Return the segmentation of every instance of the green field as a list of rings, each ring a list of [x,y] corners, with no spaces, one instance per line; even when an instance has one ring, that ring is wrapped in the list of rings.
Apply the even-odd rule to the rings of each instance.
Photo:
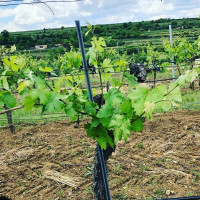
[[[95,34],[100,37],[101,36],[105,38],[108,47],[113,47],[117,48],[117,44],[120,51],[126,50],[128,54],[132,54],[133,52],[137,52],[138,48],[145,46],[147,42],[150,42],[157,47],[161,48],[161,43],[163,38],[169,38],[169,25],[172,25],[173,38],[174,40],[178,37],[183,37],[187,38],[191,42],[195,40],[199,37],[200,33],[200,18],[186,18],[184,19],[163,19],[148,21],[136,22],[132,22],[113,24],[108,24],[96,25]],[[14,44],[16,45],[18,50],[30,50],[34,57],[46,56],[48,51],[48,50],[43,51],[38,53],[34,51],[35,45],[47,45],[49,49],[55,47],[56,44],[61,44],[69,50],[71,45],[78,49],[78,42],[77,35],[75,27],[62,27],[60,28],[52,29],[48,29],[28,31],[16,32],[12,32],[7,36],[3,35],[3,32],[0,36],[0,45],[5,45],[8,47]],[[85,36],[86,30],[87,32],[87,27],[82,27],[82,31],[84,38],[86,48],[90,46],[91,35]]]

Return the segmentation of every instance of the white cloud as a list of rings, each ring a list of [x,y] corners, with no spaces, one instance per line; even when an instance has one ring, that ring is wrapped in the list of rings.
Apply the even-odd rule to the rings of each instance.
[[[0,9],[0,18],[10,17],[15,15],[14,9]]]
[[[200,0],[161,0],[150,0],[122,0],[83,0],[82,2],[64,3],[46,3],[50,6],[54,13],[52,16],[51,10],[47,6],[43,4],[25,5],[20,5],[14,8],[4,7],[0,8],[0,19],[3,26],[0,27],[0,31],[6,27],[8,28],[8,31],[19,30],[29,30],[41,28],[41,29],[46,28],[60,27],[60,25],[69,26],[75,25],[74,21],[78,19],[82,21],[88,21],[91,23],[99,24],[116,23],[134,21],[138,21],[162,18],[172,18],[195,17],[199,16],[200,12]],[[30,2],[33,0],[24,0],[24,2]]]
[[[193,8],[195,9],[191,9],[188,13],[188,10],[183,10],[179,12],[182,14],[182,17],[183,15],[186,19],[186,17],[190,17],[188,18],[193,17],[198,17],[200,14],[200,8]]]
[[[4,30],[9,30],[9,32],[23,31],[27,30],[23,28],[22,27],[17,25],[13,22],[12,21],[10,22],[4,26],[1,27],[1,31]]]
[[[93,4],[92,0],[85,0],[84,3],[84,4],[89,5]]]

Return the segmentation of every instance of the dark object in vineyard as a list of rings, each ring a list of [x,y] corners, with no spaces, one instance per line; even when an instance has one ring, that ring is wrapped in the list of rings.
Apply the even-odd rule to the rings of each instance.
[[[10,111],[8,112],[6,112],[9,126],[10,130],[11,133],[15,134],[15,125],[13,123],[12,116],[12,112]],[[5,104],[4,107],[6,111],[8,108]]]
[[[100,110],[101,106],[105,103],[105,100],[102,101],[102,94],[97,94],[99,95],[95,95],[93,98],[94,102],[98,104]],[[79,128],[80,119],[79,115],[77,121],[75,121],[74,129],[75,128]]]
[[[89,65],[89,63],[87,60],[87,65],[89,73],[94,74],[96,73],[96,68],[93,66]],[[83,71],[84,70],[84,66],[82,66],[84,65],[80,66],[80,70]]]
[[[11,199],[5,196],[1,196],[0,199],[1,200],[11,200]]]
[[[95,95],[93,98],[94,102],[98,104],[99,108],[99,110],[104,103],[105,105],[105,100],[102,99],[102,94],[97,94],[99,95]]]
[[[150,73],[153,71],[156,72],[163,72],[163,68],[165,67],[158,67],[154,65],[151,65],[153,66],[149,69],[147,69],[147,72]]]
[[[135,76],[137,79],[137,81],[141,83],[145,81],[147,76],[148,72],[145,66],[139,63],[131,63],[129,64],[130,74]]]
[[[96,200],[102,200],[107,199],[106,196],[104,181],[103,179],[101,167],[99,156],[98,147],[96,146],[94,158],[94,163],[93,161],[94,166],[93,173],[93,184],[94,196]],[[107,146],[106,150],[103,150],[103,153],[105,162],[106,164],[109,157],[110,157],[115,150],[115,145],[114,148]],[[108,130],[108,133],[110,137],[114,140],[114,137],[113,132]]]

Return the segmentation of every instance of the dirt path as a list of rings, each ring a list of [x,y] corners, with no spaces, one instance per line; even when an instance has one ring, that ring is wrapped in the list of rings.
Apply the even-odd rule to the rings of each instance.
[[[43,125],[18,126],[16,135],[12,135],[7,129],[0,129],[0,195],[6,195],[15,200],[62,200],[67,199],[78,200],[93,199],[92,188],[92,166],[95,143],[93,140],[87,138],[83,127],[84,121],[79,129],[74,129],[72,124],[66,121],[62,121]],[[109,182],[112,199],[140,199],[149,198],[151,195],[155,197],[176,197],[192,195],[200,195],[200,112],[193,112],[181,111],[172,113],[156,115],[153,122],[145,122],[145,130],[141,133],[133,134],[125,145],[123,141],[117,145],[117,149],[108,163]]]

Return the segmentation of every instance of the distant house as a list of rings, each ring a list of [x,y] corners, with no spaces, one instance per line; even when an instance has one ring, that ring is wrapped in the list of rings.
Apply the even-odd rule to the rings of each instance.
[[[64,45],[63,44],[56,44],[55,47],[59,47]]]
[[[47,48],[47,45],[36,45],[35,48],[37,50],[42,50]]]

